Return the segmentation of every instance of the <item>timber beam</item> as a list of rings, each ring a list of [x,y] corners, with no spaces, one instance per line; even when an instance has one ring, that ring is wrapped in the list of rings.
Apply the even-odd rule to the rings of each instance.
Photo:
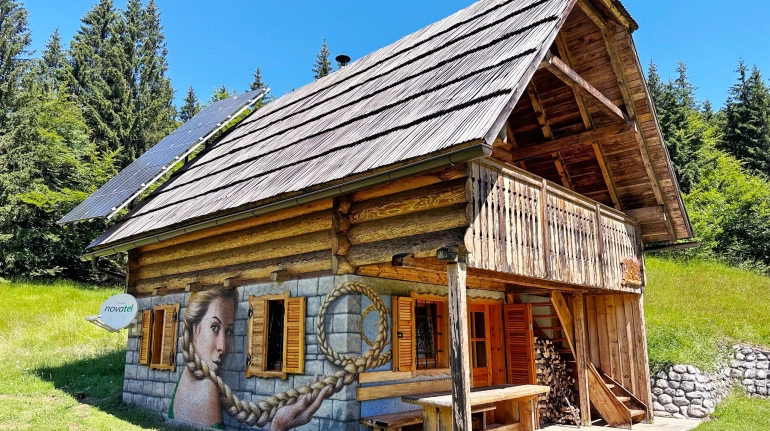
[[[625,213],[632,217],[636,219],[638,223],[648,223],[666,221],[667,217],[663,205],[656,206],[634,209],[626,210]]]
[[[510,160],[503,160],[507,162],[516,162],[561,151],[589,146],[595,143],[610,143],[627,134],[632,133],[636,133],[636,125],[630,121],[621,126],[615,125],[607,126],[546,142],[546,143],[512,151]]]
[[[544,138],[549,139],[553,139],[553,135],[551,127],[544,110],[541,100],[533,82],[530,82],[527,87],[527,91],[533,107],[534,112],[540,125]]]
[[[619,121],[628,122],[629,120],[628,116],[615,105],[597,89],[571,68],[559,58],[555,56],[550,51],[546,54],[546,58],[541,62],[540,67],[548,70],[576,92],[580,94],[609,116]]]

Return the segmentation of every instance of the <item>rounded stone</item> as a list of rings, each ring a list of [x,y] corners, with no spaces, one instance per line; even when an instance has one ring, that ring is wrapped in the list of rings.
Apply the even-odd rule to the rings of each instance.
[[[744,379],[743,381],[742,379],[742,384],[746,386],[753,386],[754,384],[754,380],[752,379]]]
[[[653,402],[653,410],[656,411],[666,411],[664,406],[657,402]]]
[[[768,371],[763,369],[760,369],[756,371],[756,378],[759,379],[766,379],[768,376]]]
[[[758,360],[763,361],[767,359],[767,355],[763,353],[758,352],[756,353],[757,359]]]
[[[760,370],[767,370],[769,367],[770,369],[770,362],[769,362],[766,360],[761,360],[763,361],[758,361],[756,364],[756,368]]]
[[[695,383],[686,381],[681,383],[681,389],[687,392],[691,392],[691,391],[695,390]]]
[[[754,379],[754,384],[759,387],[761,386],[764,387],[768,386],[768,381],[764,379],[756,379],[755,381]]]
[[[686,394],[685,396],[689,399],[704,398],[702,393],[698,391],[694,391]]]
[[[663,390],[666,395],[672,396],[671,397],[675,396],[677,391],[675,390],[670,388],[667,388]]]
[[[686,374],[682,374],[682,381],[695,381],[695,377],[694,375],[689,373],[684,373]]]
[[[663,394],[663,389],[657,387],[653,387],[655,388],[652,388],[652,393],[656,396]]]
[[[740,369],[732,368],[730,376],[733,378],[739,378],[743,377],[743,373]]]
[[[674,381],[669,381],[669,388],[674,389],[679,389],[681,385],[680,382]]]
[[[668,387],[668,381],[664,379],[658,379],[655,385],[656,387],[664,389]]]
[[[751,394],[756,393],[756,388],[752,385],[750,386],[746,386],[746,391]]]
[[[692,374],[696,374],[699,373],[699,370],[695,367],[691,365],[688,365],[687,368],[688,373]]]
[[[745,359],[745,355],[744,354],[740,352],[736,352],[735,355],[735,359],[739,360],[743,360]]]
[[[675,396],[679,397],[684,396],[685,396],[685,392],[683,390],[679,389],[675,391]]]
[[[757,386],[756,390],[758,394],[763,395],[767,395],[768,393],[768,388],[765,386]]]
[[[679,413],[680,409],[676,406],[672,404],[670,404],[665,406],[665,411],[669,413]]]
[[[712,400],[706,399],[704,399],[702,405],[706,408],[713,408],[715,404],[714,403]]]
[[[689,400],[687,398],[683,397],[676,397],[672,399],[673,404],[674,404],[681,407],[682,406],[686,406],[691,404]]]
[[[747,379],[753,379],[757,376],[757,372],[756,371],[752,369],[748,369],[744,374],[744,377]]]
[[[668,377],[667,373],[663,371],[659,371],[656,375],[657,378],[662,379],[666,379]]]
[[[757,367],[757,363],[755,362],[745,362],[741,365],[743,368],[750,369],[756,369]]]
[[[746,355],[745,360],[751,362],[755,361],[756,359],[756,355],[752,354]]]
[[[744,347],[741,349],[741,353],[744,355],[752,354],[753,352],[754,351],[750,348],[748,347]]]
[[[704,401],[703,399],[694,399],[690,401],[691,406],[692,405],[702,405]]]
[[[681,375],[674,372],[669,372],[668,376],[668,380],[671,381],[681,381]]]
[[[679,413],[676,413],[672,415],[672,416],[677,419],[687,419],[687,417]]]
[[[658,403],[660,403],[662,405],[666,405],[671,404],[672,400],[672,397],[666,394],[662,394],[658,396]]]
[[[690,406],[687,411],[688,416],[695,418],[703,418],[707,416],[709,412],[705,409],[699,406]]]
[[[680,374],[687,372],[687,370],[686,366],[682,365],[674,365],[673,367],[673,371]]]

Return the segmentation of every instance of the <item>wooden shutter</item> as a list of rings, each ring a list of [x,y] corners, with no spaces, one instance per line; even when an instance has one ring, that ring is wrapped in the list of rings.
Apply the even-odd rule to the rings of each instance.
[[[180,304],[170,305],[157,305],[152,308],[155,314],[153,335],[151,368],[155,369],[175,371],[176,363],[176,353],[178,329],[178,321]]]
[[[411,371],[416,369],[415,339],[414,312],[414,299],[409,297],[393,297],[392,301],[393,307],[393,335],[392,339],[393,359],[393,365],[394,371]]]
[[[305,297],[296,297],[285,300],[284,325],[284,347],[283,354],[284,362],[282,372],[304,374],[304,364],[305,350],[304,346],[305,338]]]
[[[267,300],[250,295],[249,300],[249,312],[247,342],[247,365],[245,373],[248,378],[262,373],[265,369],[265,362],[267,338],[267,324],[266,320],[267,310]]]
[[[536,384],[536,373],[534,355],[534,340],[532,320],[532,308],[530,304],[510,304],[504,306],[505,330],[507,352],[508,384]]]
[[[142,313],[141,332],[139,342],[139,364],[150,364],[150,344],[152,336],[151,326],[152,328],[152,310],[143,310]]]

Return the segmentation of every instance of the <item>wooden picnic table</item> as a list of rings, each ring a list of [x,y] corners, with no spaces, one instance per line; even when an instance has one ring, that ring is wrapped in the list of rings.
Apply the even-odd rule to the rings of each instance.
[[[482,415],[483,429],[502,431],[531,431],[535,429],[535,418],[533,401],[537,396],[548,393],[550,388],[546,386],[534,385],[499,385],[472,389],[470,395],[471,406],[494,405],[494,411],[490,414],[494,416],[494,422],[487,425]],[[452,429],[452,397],[451,392],[446,392],[417,395],[403,396],[402,401],[422,406],[423,410],[423,425],[425,431],[443,431]]]

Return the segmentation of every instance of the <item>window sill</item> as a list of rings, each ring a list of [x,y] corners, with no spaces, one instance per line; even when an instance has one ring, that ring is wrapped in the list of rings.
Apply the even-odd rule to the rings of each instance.
[[[272,378],[279,378],[283,380],[287,380],[287,373],[283,372],[275,371],[253,372],[249,372],[247,369],[246,373],[246,377]]]

